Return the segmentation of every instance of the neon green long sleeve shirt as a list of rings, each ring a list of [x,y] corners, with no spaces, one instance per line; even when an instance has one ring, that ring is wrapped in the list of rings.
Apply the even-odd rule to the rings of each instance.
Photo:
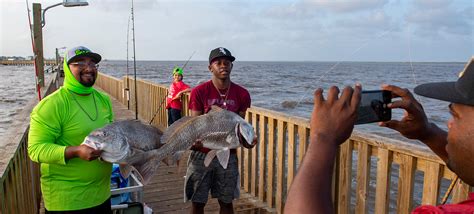
[[[65,161],[65,150],[67,146],[78,146],[91,131],[100,128],[113,121],[113,113],[110,98],[106,95],[93,89],[89,96],[80,96],[74,93],[66,87],[62,87],[44,99],[32,110],[31,117],[28,144],[28,153],[31,159],[41,164],[41,189],[46,209],[50,211],[61,211],[85,209],[99,205],[110,197],[110,186],[111,164],[100,160],[86,161],[76,157]],[[66,82],[68,78],[66,73]]]

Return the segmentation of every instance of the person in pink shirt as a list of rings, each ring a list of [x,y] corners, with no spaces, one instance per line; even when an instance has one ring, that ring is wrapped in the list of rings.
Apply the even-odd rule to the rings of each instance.
[[[166,108],[168,109],[168,126],[169,126],[173,123],[178,120],[182,117],[181,113],[182,107],[181,96],[182,94],[190,91],[190,87],[186,84],[183,81],[183,69],[179,67],[175,67],[173,70],[173,83],[170,85],[167,98],[167,104]]]

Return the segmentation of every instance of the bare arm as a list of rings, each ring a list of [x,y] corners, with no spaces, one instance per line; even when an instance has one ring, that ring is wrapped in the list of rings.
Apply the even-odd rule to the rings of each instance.
[[[303,162],[290,188],[285,208],[285,213],[333,213],[333,204],[331,198],[332,177],[336,152],[339,145],[349,138],[352,132],[357,115],[357,110],[360,100],[360,93],[361,89],[360,85],[356,85],[355,90],[349,87],[345,88],[340,98],[338,98],[339,90],[337,87],[331,87],[328,93],[328,99],[324,100],[321,89],[316,90],[314,98],[314,107],[311,120],[310,144],[304,157]]]
[[[79,158],[90,161],[96,159],[100,156],[101,152],[100,150],[96,150],[85,145],[81,145],[79,146],[70,146],[66,147],[65,152],[65,159],[67,160],[78,157]]]
[[[407,89],[402,89],[396,86],[390,85],[383,85],[381,89],[387,90],[392,92],[392,98],[401,98],[401,100],[396,100],[387,106],[391,108],[400,108],[405,110],[404,117],[400,120],[393,120],[386,122],[380,122],[379,125],[393,129],[399,132],[404,136],[410,139],[416,139],[421,141],[425,144],[443,160],[446,162],[448,159],[447,153],[445,149],[447,142],[447,132],[441,129],[433,123],[430,123],[427,118],[422,106]]]
[[[203,115],[203,112],[201,111],[197,111],[191,110],[191,116],[193,117],[201,115]]]
[[[181,98],[182,94],[192,91],[190,90],[192,89],[188,88],[184,90],[177,93],[175,97],[171,99],[173,100]]]

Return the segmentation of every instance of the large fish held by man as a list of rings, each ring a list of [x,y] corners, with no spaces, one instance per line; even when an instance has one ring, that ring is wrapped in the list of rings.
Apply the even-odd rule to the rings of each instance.
[[[102,150],[100,158],[105,161],[112,163],[120,163],[120,171],[124,177],[128,177],[132,169],[134,168],[139,172],[143,179],[143,183],[147,183],[157,170],[159,165],[155,152],[163,145],[160,141],[162,133],[159,129],[150,125],[146,125],[137,120],[125,120],[113,122],[102,128],[95,130],[88,135],[82,143],[92,148]]]
[[[230,149],[234,149],[243,146],[249,147],[255,145],[256,141],[256,136],[252,125],[250,124],[237,114],[233,112],[225,110],[216,106],[212,106],[212,109],[206,114],[194,117],[184,117],[172,124],[163,134],[161,141],[164,145],[160,149],[156,151],[158,160],[162,160],[169,156],[173,156],[177,161],[183,152],[191,148],[195,142],[200,141],[203,146],[211,150],[207,154],[204,161],[205,166],[208,166],[215,156],[223,168],[227,168],[230,155]]]

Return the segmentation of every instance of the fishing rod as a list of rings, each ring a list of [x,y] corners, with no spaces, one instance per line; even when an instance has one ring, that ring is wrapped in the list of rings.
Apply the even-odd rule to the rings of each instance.
[[[38,66],[36,62],[37,53],[36,51],[36,47],[34,43],[34,39],[32,26],[30,12],[28,0],[26,0],[27,11],[29,24],[31,41],[32,42],[32,46],[34,57],[35,78],[37,95],[38,95],[38,101],[41,101],[42,99],[41,95],[40,84],[38,78],[38,74],[39,74],[38,70]]]
[[[129,75],[128,77],[129,71],[129,36],[130,28],[129,30],[131,18],[130,16],[132,15],[129,15],[127,27],[127,39],[126,56],[126,86],[124,90],[125,95],[127,100],[127,108],[130,109],[130,96],[129,79]]]
[[[158,106],[158,107],[154,114],[149,122],[150,126],[153,123],[154,119],[159,111],[160,110],[160,106],[166,101],[166,97],[168,96],[165,96],[162,100]],[[190,56],[183,66],[182,67],[183,71],[184,69],[188,63],[195,53],[197,51],[194,51]]]
[[[135,35],[134,16],[134,7],[133,0],[132,1],[131,13],[132,21],[132,32],[133,40],[132,38],[133,43],[133,47],[134,71],[134,83],[135,101],[135,119],[139,120],[138,119],[138,108],[137,89],[137,84],[136,67],[136,63],[135,40]]]
[[[190,60],[193,56],[195,54],[196,50],[195,50],[188,59],[182,67],[182,70],[184,70],[184,69]]]

